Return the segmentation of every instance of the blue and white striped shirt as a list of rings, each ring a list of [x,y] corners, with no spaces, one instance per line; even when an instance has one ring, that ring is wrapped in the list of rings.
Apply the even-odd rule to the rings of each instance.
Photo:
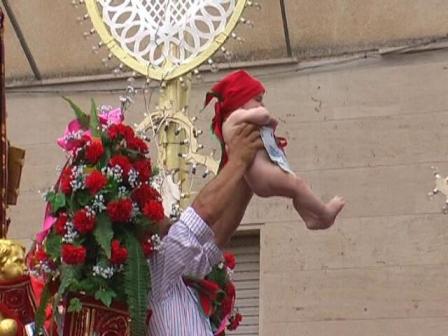
[[[208,318],[202,312],[195,292],[184,284],[182,277],[186,275],[202,278],[210,272],[213,266],[222,261],[222,253],[214,241],[214,233],[192,208],[188,208],[181,216],[179,220],[170,229],[168,233],[163,239],[161,249],[151,257],[150,263],[152,279],[152,289],[149,304],[153,312],[149,324],[148,335],[155,336],[213,336]]]

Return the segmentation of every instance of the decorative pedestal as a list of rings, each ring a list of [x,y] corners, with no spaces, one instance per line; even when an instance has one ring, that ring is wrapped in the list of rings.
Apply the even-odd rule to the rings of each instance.
[[[100,302],[90,297],[79,295],[73,296],[79,298],[82,303],[82,310],[78,313],[73,313],[65,312],[63,336],[89,336],[93,335],[102,336],[130,336],[130,319],[125,305],[117,303],[113,303],[110,307],[106,307]]]
[[[15,280],[7,281],[0,281],[0,303],[7,307],[13,314],[17,316],[21,323],[25,325],[34,321],[35,310],[36,310],[34,297],[32,292],[30,280],[29,276],[23,276]]]
[[[10,310],[5,305],[0,303],[0,312],[2,316],[2,319],[10,319],[15,320],[17,328],[13,327],[9,324],[6,328],[0,324],[0,335],[15,336],[22,336],[26,335],[24,327],[20,320],[18,318],[16,314]],[[16,329],[16,332],[14,332],[14,329]]]

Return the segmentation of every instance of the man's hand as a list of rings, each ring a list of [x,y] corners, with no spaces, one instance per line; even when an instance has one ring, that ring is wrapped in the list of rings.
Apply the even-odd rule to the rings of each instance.
[[[244,123],[238,126],[233,136],[227,145],[228,154],[229,158],[229,163],[236,164],[242,164],[246,169],[250,166],[258,150],[264,149],[264,146],[260,136],[259,127],[251,124]]]
[[[237,128],[227,147],[228,149],[229,160],[217,176],[206,185],[200,192],[193,202],[192,206],[200,217],[214,230],[216,239],[218,246],[222,246],[222,242],[228,241],[235,227],[234,220],[228,223],[215,225],[220,218],[223,218],[223,214],[230,211],[227,218],[240,218],[244,212],[252,194],[246,185],[244,178],[247,168],[251,165],[258,150],[264,148],[259,132],[258,127],[254,125],[243,124]],[[236,195],[244,193],[244,200],[240,201],[237,207],[229,207]]]

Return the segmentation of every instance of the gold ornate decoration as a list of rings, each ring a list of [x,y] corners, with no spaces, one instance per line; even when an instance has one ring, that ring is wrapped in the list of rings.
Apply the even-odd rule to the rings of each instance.
[[[191,194],[190,173],[195,174],[197,165],[201,165],[205,167],[204,178],[210,172],[216,175],[218,168],[218,162],[214,159],[212,155],[205,155],[198,152],[204,148],[197,139],[203,132],[197,129],[193,124],[194,118],[190,118],[186,115],[186,111],[189,101],[191,85],[191,77],[188,75],[186,79],[177,79],[167,82],[161,92],[160,102],[155,111],[145,116],[145,118],[137,127],[136,132],[145,134],[152,132],[156,143],[158,155],[158,166],[175,175],[175,179],[178,183],[180,191],[180,207],[183,208],[188,204]],[[177,214],[174,209],[173,214]]]
[[[78,18],[81,23],[90,18],[93,28],[83,34],[86,38],[97,33],[102,40],[92,48],[95,53],[100,48],[107,48],[110,53],[103,61],[105,66],[114,55],[122,62],[114,71],[117,75],[126,66],[145,76],[147,85],[151,79],[161,81],[159,105],[154,112],[146,111],[144,120],[135,128],[143,135],[149,135],[155,139],[158,152],[158,166],[169,187],[160,189],[171,190],[169,197],[172,208],[167,211],[173,216],[179,215],[179,209],[188,205],[192,191],[191,175],[195,174],[197,165],[205,167],[203,178],[207,177],[209,173],[216,174],[218,170],[218,162],[210,155],[203,154],[204,146],[198,143],[197,138],[203,132],[195,128],[193,119],[187,115],[189,97],[191,90],[192,73],[199,77],[198,67],[205,62],[214,70],[219,70],[211,58],[219,49],[227,60],[232,54],[222,46],[229,37],[241,42],[242,38],[235,34],[234,30],[239,23],[252,27],[254,23],[242,17],[243,12],[246,7],[260,8],[259,3],[250,0],[72,0],[73,5],[85,4],[88,13]],[[126,97],[121,97],[121,101],[131,101]],[[179,198],[176,204],[171,204]]]
[[[26,273],[25,256],[25,247],[15,242],[8,240],[0,239],[0,281],[11,280],[17,279],[22,276]]]
[[[0,318],[0,335],[5,336],[16,336],[18,333],[18,326],[17,322],[13,319],[8,318],[4,319]]]
[[[208,60],[225,42],[230,36],[238,23],[248,0],[227,0],[223,1],[211,0],[200,1],[196,0],[175,1],[163,0],[153,1],[141,0],[137,1],[129,0],[112,1],[108,0],[85,0],[87,11],[95,29],[102,41],[100,48],[103,44],[124,64],[147,77],[158,80],[170,80],[186,74]],[[193,47],[186,41],[191,41]],[[229,5],[223,8],[223,4]]]

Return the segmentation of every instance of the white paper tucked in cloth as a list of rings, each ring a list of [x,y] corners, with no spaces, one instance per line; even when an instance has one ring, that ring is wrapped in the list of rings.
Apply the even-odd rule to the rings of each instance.
[[[270,127],[261,127],[260,132],[262,140],[264,144],[266,150],[271,160],[279,166],[283,170],[289,173],[294,174],[289,165],[286,156],[281,148],[278,146],[274,136],[274,130]]]

